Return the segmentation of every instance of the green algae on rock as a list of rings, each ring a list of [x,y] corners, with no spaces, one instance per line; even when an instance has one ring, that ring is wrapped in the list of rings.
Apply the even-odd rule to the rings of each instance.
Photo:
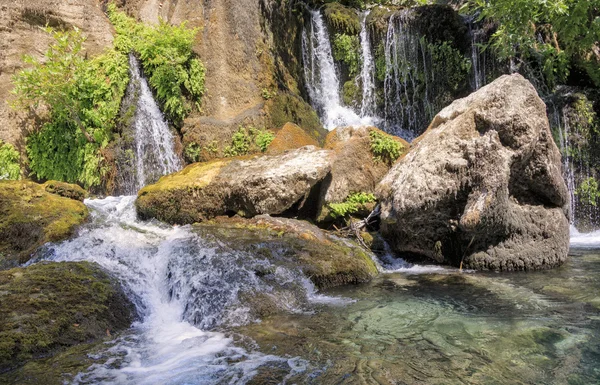
[[[2,296],[0,303],[0,373],[16,368],[29,360],[50,355],[62,348],[101,339],[116,331],[127,329],[133,320],[134,311],[131,304],[114,281],[96,265],[86,262],[76,263],[42,263],[23,268],[16,268],[0,272],[0,292]]]
[[[51,182],[44,185],[40,185],[30,181],[0,181],[0,268],[14,267],[18,264],[27,262],[36,248],[47,242],[53,242],[62,240],[71,235],[77,226],[81,224],[88,217],[88,210],[82,202],[57,195],[48,192],[48,190],[58,193],[80,198],[83,192],[76,186]]]
[[[311,146],[308,146],[276,156],[251,156],[221,159],[203,163],[192,164],[181,171],[161,178],[156,184],[147,186],[139,192],[136,204],[138,214],[142,219],[155,218],[171,224],[185,224],[203,221],[217,216],[236,213],[248,217],[263,214],[282,214],[298,203],[301,208],[314,188],[329,172],[331,152]]]
[[[276,218],[264,215],[250,219],[219,217],[210,221],[195,225],[194,229],[203,236],[216,239],[231,249],[239,251],[258,253],[268,259],[279,260],[289,260],[290,264],[300,267],[305,275],[320,289],[349,284],[355,284],[369,281],[378,273],[377,268],[369,252],[365,250],[351,240],[339,238],[330,234],[307,222],[285,218]]]

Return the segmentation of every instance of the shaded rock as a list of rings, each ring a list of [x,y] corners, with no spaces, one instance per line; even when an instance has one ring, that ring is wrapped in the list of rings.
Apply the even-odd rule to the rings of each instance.
[[[425,134],[416,141],[416,146],[392,168],[376,189],[382,204],[382,231],[394,250],[401,253],[414,253],[444,263],[476,269],[509,270],[542,269],[557,266],[566,260],[569,243],[569,225],[567,217],[568,192],[561,173],[560,154],[551,136],[544,104],[531,84],[519,75],[502,77],[466,98],[455,101],[436,116]]]
[[[29,360],[54,354],[62,348],[107,337],[112,333],[128,328],[133,320],[134,311],[132,305],[116,283],[96,265],[85,262],[78,263],[42,263],[23,268],[16,268],[0,272],[0,290],[2,297],[0,304],[0,373],[19,366]]]
[[[345,127],[333,130],[326,138],[325,148],[335,152],[330,174],[325,178],[320,191],[317,220],[321,221],[330,220],[328,204],[343,202],[350,194],[359,192],[374,193],[376,186],[392,167],[385,161],[376,159],[371,148],[370,132],[375,131],[398,142],[404,151],[408,150],[410,146],[407,142],[398,137],[389,135],[374,127]]]
[[[286,123],[277,133],[274,139],[268,147],[266,153],[269,155],[273,155],[280,154],[286,151],[295,149],[309,145],[315,146],[319,146],[318,142],[310,136],[300,127],[293,123]]]
[[[57,185],[52,183],[41,185],[28,181],[0,181],[0,268],[12,267],[28,261],[36,248],[47,242],[53,242],[62,240],[70,236],[78,225],[85,221],[88,215],[88,211],[85,205],[77,200],[67,198],[47,192],[47,189],[64,192],[68,190],[81,193],[76,187],[66,184]],[[69,194],[78,196],[77,193],[71,192]]]
[[[47,192],[61,196],[67,198],[77,200],[83,202],[88,195],[87,191],[82,188],[78,185],[57,181],[51,180],[53,181],[48,181],[43,184],[44,187]]]
[[[220,159],[211,162],[192,164],[180,172],[161,178],[157,184],[147,186],[139,191],[136,207],[141,218],[156,218],[168,223],[179,224],[199,222],[220,215],[235,213],[249,217],[261,214],[282,214],[296,204],[302,207],[314,186],[322,180],[331,168],[331,152],[308,146],[276,156],[252,156]]]
[[[251,219],[219,217],[213,220],[195,225],[194,229],[207,239],[215,239],[228,248],[263,256],[276,265],[284,263],[301,268],[302,272],[320,289],[349,284],[367,282],[377,274],[377,268],[369,253],[352,241],[334,236],[305,221],[283,218],[274,218],[267,215],[262,215]],[[261,309],[268,312],[268,305],[263,305]],[[260,274],[269,274],[268,271]]]

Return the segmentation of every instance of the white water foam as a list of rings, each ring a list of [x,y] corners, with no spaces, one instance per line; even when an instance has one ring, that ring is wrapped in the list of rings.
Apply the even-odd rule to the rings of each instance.
[[[600,249],[600,230],[588,233],[581,233],[573,226],[571,226],[570,231],[570,246],[573,248],[593,249],[597,248]]]

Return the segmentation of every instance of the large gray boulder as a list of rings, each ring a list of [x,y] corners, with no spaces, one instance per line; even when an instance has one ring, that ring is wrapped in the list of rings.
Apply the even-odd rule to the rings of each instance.
[[[397,163],[377,187],[377,192],[382,204],[382,232],[396,252],[425,256],[439,262],[475,269],[506,270],[546,269],[559,265],[566,260],[569,244],[569,223],[567,217],[569,194],[561,173],[561,157],[550,132],[545,106],[532,85],[519,74],[502,77],[466,98],[455,101],[436,116],[425,134],[416,141],[416,146],[401,160]]]
[[[331,151],[321,150],[313,146],[308,146],[275,156],[259,155],[220,159],[208,162],[192,164],[181,171],[161,178],[156,184],[150,185],[139,191],[136,203],[138,214],[143,218],[156,218],[171,224],[184,224],[198,222],[221,215],[236,214],[247,217],[251,217],[262,214],[281,214],[291,209],[297,212],[303,209],[308,210],[306,203],[316,200],[308,198],[313,194],[318,194],[318,183],[322,181],[331,169],[332,155]]]

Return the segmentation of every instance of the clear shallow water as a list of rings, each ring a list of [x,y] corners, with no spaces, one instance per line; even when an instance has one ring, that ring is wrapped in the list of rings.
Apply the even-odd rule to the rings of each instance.
[[[281,316],[241,328],[239,332],[253,337],[264,350],[280,355],[291,354],[302,356],[313,364],[306,372],[292,378],[298,383],[335,384],[600,384],[600,251],[575,251],[567,265],[554,270],[530,273],[505,274],[485,273],[461,273],[449,270],[438,272],[432,269],[418,275],[408,267],[406,271],[384,274],[370,284],[327,291],[328,295],[342,295],[355,301],[344,306],[324,306],[315,315]]]

